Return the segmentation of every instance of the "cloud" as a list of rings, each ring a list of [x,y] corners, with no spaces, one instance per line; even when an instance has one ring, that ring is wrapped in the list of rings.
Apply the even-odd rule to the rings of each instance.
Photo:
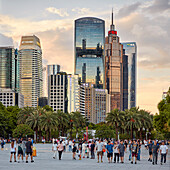
[[[10,37],[4,35],[0,33],[0,44],[1,48],[3,46],[13,46],[13,39]]]
[[[67,14],[67,9],[63,8],[58,9],[53,7],[48,7],[50,8],[46,8],[47,11],[54,14],[57,14],[62,17],[69,16],[68,12]]]
[[[91,13],[90,9],[88,8],[73,8],[72,11],[82,15],[86,14]]]
[[[138,2],[136,3],[135,3],[131,5],[122,7],[119,11],[117,15],[118,18],[125,17],[131,14],[132,13],[134,13],[138,8],[138,7],[142,4]]]

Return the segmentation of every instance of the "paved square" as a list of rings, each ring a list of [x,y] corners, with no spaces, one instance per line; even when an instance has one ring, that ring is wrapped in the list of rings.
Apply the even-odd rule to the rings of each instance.
[[[10,155],[9,144],[6,144],[7,151],[0,151],[0,170],[50,170],[54,169],[65,170],[100,170],[98,169],[105,170],[113,169],[118,170],[125,170],[129,169],[142,170],[170,170],[170,146],[169,149],[169,153],[167,157],[167,163],[162,165],[161,167],[160,162],[160,155],[159,153],[158,160],[158,165],[153,165],[149,162],[147,161],[148,159],[148,152],[142,145],[141,157],[141,161],[138,161],[137,164],[133,164],[132,166],[128,160],[128,150],[125,154],[125,163],[123,164],[118,164],[110,163],[110,164],[107,162],[106,153],[105,153],[103,161],[105,162],[101,163],[97,163],[97,159],[94,160],[85,158],[86,159],[78,160],[72,160],[72,153],[66,152],[63,153],[62,160],[60,161],[58,160],[58,156],[57,154],[57,159],[53,159],[52,144],[37,144],[33,145],[37,148],[37,157],[34,158],[35,162],[34,163],[30,163],[30,159],[29,157],[29,162],[27,165],[24,161],[24,163],[13,163],[15,162],[10,163],[9,160]]]

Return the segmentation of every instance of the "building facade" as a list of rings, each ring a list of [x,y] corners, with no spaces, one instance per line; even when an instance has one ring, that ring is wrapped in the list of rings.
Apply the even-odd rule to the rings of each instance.
[[[24,96],[24,106],[37,107],[38,105],[38,98],[41,97],[42,97],[43,91],[43,80],[42,57],[42,52],[39,38],[34,35],[32,36],[22,36],[20,45],[19,50],[19,56],[20,80],[20,91]]]
[[[48,98],[46,97],[40,97],[38,100],[38,106],[43,107],[47,105],[48,105]]]
[[[18,56],[17,49],[15,49],[12,47],[0,47],[0,88],[9,88],[18,92],[19,90],[19,67]]]
[[[23,108],[24,106],[24,97],[21,93],[17,92],[16,92],[13,90],[9,88],[0,88],[0,101],[5,107],[12,106],[16,106],[16,104],[19,108]]]
[[[54,111],[60,110],[64,112],[65,113],[67,113],[68,100],[67,97],[67,82],[68,82],[67,78],[67,74],[64,72],[60,72],[54,75],[50,75],[48,78],[50,82],[49,86],[48,87],[50,91],[50,93],[48,97],[48,102],[49,106],[53,108]]]
[[[129,56],[128,57],[128,109],[133,108],[131,107],[136,107],[136,75],[137,67],[136,69],[137,57],[137,46],[135,42],[125,42],[127,43],[122,43],[123,45],[124,50],[125,48],[125,55]]]
[[[98,18],[88,17],[84,17],[86,18],[80,18],[76,20],[75,21],[75,39],[74,43],[75,47],[75,66],[74,73],[79,75],[80,78],[81,76],[81,82],[84,83],[93,83],[95,88],[103,88],[104,80],[104,51],[105,31],[105,21]]]
[[[112,23],[110,27],[110,32],[109,30],[108,35],[105,40],[105,86],[111,96],[111,110],[117,109],[122,110],[123,106],[123,68],[122,64],[123,54],[123,45],[120,43],[119,38],[117,35],[117,30],[116,32],[115,27],[113,24],[113,11],[112,14]]]

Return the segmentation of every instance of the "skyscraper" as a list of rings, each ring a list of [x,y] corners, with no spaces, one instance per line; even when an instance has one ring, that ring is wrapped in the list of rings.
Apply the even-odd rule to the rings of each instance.
[[[93,83],[95,88],[103,88],[104,80],[104,51],[105,31],[105,21],[98,18],[88,17],[84,17],[86,18],[80,18],[76,20],[75,21],[75,68],[74,73],[79,75],[80,78],[81,76],[81,82],[86,83]]]
[[[24,96],[24,106],[37,107],[38,103],[38,98],[41,97],[42,97],[43,79],[42,72],[42,52],[39,38],[37,36],[33,35],[34,36],[22,36],[20,45],[19,50],[20,78],[20,91]]]
[[[9,88],[16,91],[19,91],[19,72],[18,67],[19,63],[17,62],[16,61],[18,56],[17,49],[14,49],[14,47],[0,47],[0,88]]]
[[[111,110],[113,110],[116,108],[118,108],[120,110],[122,110],[123,104],[123,69],[122,64],[123,50],[123,46],[119,41],[119,37],[117,36],[117,32],[113,23],[113,11],[112,13],[112,22],[110,28],[110,32],[109,30],[108,35],[105,40],[105,86],[108,90],[108,92],[111,96]]]
[[[127,43],[122,43],[123,45],[124,50],[125,48],[125,55],[129,56],[128,57],[128,109],[133,108],[131,107],[136,107],[136,70],[137,54],[137,47],[135,42],[125,42]]]

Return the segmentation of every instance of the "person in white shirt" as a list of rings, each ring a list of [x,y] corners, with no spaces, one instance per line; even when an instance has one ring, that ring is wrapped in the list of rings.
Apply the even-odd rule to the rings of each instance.
[[[100,141],[96,143],[97,154],[98,158],[98,162],[96,163],[99,163],[99,156],[101,156],[101,164],[103,162],[102,159],[103,155],[103,151],[104,147],[103,141],[99,140]]]
[[[119,154],[118,145],[117,141],[115,141],[114,148],[114,163],[116,163],[116,156],[117,158],[117,163],[119,163]]]
[[[85,152],[87,147],[85,143],[85,140],[82,145],[82,155],[84,159],[85,157]]]
[[[69,152],[73,151],[72,150],[72,142],[73,141],[69,140]]]
[[[57,141],[54,141],[54,143],[52,147],[52,151],[54,152],[53,158],[56,159],[57,149],[57,145],[58,147]]]
[[[64,149],[63,151],[65,152],[66,150],[66,141],[64,139],[62,142]]]
[[[164,163],[166,163],[166,156],[168,153],[168,147],[166,146],[164,141],[163,141],[161,146],[160,147],[161,161],[161,166],[164,158]]]
[[[11,149],[10,162],[12,162],[12,157],[14,153],[14,162],[16,162],[16,145],[13,139],[10,146]]]

